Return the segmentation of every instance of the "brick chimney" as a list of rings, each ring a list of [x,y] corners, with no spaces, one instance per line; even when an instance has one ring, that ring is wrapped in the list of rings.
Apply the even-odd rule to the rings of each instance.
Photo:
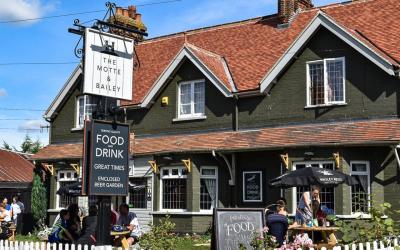
[[[116,7],[115,17],[110,17],[110,22],[113,23],[130,28],[137,29],[141,31],[146,32],[147,28],[144,24],[141,19],[141,14],[137,13],[137,11],[136,6],[131,5],[126,9],[125,9],[121,7]],[[128,32],[121,30],[113,28],[111,30],[112,34],[113,33],[127,37],[129,37],[137,41],[141,41],[143,40],[143,36],[135,33]]]
[[[280,19],[281,23],[289,23],[294,16],[299,12],[297,11],[308,9],[313,7],[312,0],[278,0],[278,15]]]

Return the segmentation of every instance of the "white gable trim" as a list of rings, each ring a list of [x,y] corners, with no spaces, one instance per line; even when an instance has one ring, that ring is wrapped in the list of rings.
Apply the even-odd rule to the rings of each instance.
[[[395,72],[392,63],[377,53],[363,42],[355,37],[338,24],[332,19],[324,13],[320,11],[312,21],[303,31],[292,44],[284,54],[264,77],[260,83],[260,91],[262,92],[266,91],[285,67],[293,58],[297,53],[307,42],[319,27],[322,26],[326,28],[338,37],[374,63],[383,70],[390,75],[395,75]]]
[[[62,102],[70,90],[75,84],[78,78],[82,73],[82,67],[80,63],[74,70],[56,97],[46,111],[43,117],[46,119],[48,119],[52,118],[59,106]]]
[[[173,58],[171,62],[156,81],[150,91],[148,92],[140,106],[143,107],[149,107],[154,97],[156,96],[168,79],[175,71],[181,65],[185,58],[189,59],[217,88],[226,97],[232,97],[232,93],[230,91],[217,76],[214,75],[210,69],[185,46],[184,46],[177,55]]]

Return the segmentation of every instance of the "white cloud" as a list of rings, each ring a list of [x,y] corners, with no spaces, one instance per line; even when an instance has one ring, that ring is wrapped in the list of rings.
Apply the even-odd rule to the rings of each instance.
[[[19,126],[18,127],[19,130],[34,130],[39,129],[42,127],[40,126],[45,126],[45,122],[41,120],[30,120]]]
[[[6,96],[7,95],[7,91],[3,88],[0,88],[0,97]]]
[[[42,3],[41,0],[0,0],[0,20],[8,20],[29,19],[40,18],[46,13],[54,9],[56,3]],[[30,23],[34,21],[28,22]]]

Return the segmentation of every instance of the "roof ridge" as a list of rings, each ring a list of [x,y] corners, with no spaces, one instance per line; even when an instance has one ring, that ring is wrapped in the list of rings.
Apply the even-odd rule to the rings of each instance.
[[[139,43],[138,45],[151,43],[154,42],[170,39],[187,35],[196,34],[203,32],[206,32],[221,29],[244,25],[261,20],[265,20],[270,19],[277,17],[277,13],[269,15],[264,16],[260,16],[247,19],[236,21],[208,26],[192,29],[182,31],[169,34],[163,35],[145,40]]]
[[[301,13],[310,12],[312,11],[326,9],[335,8],[347,6],[358,4],[364,4],[370,2],[377,1],[375,0],[350,0],[346,1],[340,2],[328,4],[327,5],[317,6],[309,9],[303,10],[301,10]]]

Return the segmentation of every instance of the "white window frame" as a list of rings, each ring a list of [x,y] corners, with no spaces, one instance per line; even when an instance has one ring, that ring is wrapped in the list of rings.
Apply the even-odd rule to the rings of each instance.
[[[184,81],[179,83],[178,86],[178,96],[177,101],[178,99],[177,112],[177,118],[180,119],[188,119],[193,118],[197,119],[202,118],[206,119],[205,112],[205,79],[200,79],[202,80]],[[191,113],[189,114],[181,114],[181,86],[183,85],[190,85],[191,87],[191,92],[190,90],[191,96]],[[203,83],[204,89],[203,88],[204,96],[204,100],[203,104],[204,108],[204,112],[202,113],[193,113],[195,112],[194,101],[194,85],[197,83]]]
[[[60,182],[66,182],[77,181],[78,178],[74,175],[77,174],[75,170],[60,170],[58,171],[57,172],[56,190],[56,191],[59,190],[60,186]],[[56,203],[55,208],[57,209],[61,209],[64,207],[60,207],[59,204],[60,200],[60,196],[56,194],[55,193],[56,199]],[[64,174],[64,178],[61,178],[60,176],[62,172]],[[70,173],[71,175],[71,177],[69,178],[67,177],[67,173]]]
[[[167,212],[185,212],[188,210],[186,209],[164,209],[163,206],[163,180],[166,179],[187,179],[187,174],[183,174],[186,170],[186,168],[182,166],[175,166],[171,167],[162,167],[160,170],[160,196],[160,201],[159,208],[160,206],[160,211]],[[178,175],[173,175],[172,172],[173,169],[178,169]],[[169,174],[168,175],[164,175],[164,170],[168,170]],[[187,192],[185,197],[186,201],[186,206],[188,201],[187,199]],[[187,182],[186,184],[186,192],[187,190]]]
[[[371,206],[371,202],[369,198],[369,197],[371,193],[370,173],[370,162],[368,161],[350,161],[350,175],[367,175],[368,177],[368,188],[367,192],[368,198],[368,210]],[[366,166],[366,171],[353,171],[352,165],[354,164],[365,164]],[[353,212],[352,209],[352,196],[351,185],[350,187],[350,203],[351,215],[368,215],[368,213],[358,212]]]
[[[242,174],[242,196],[243,202],[262,202],[263,200],[263,176],[262,171],[243,171]],[[250,174],[253,173],[259,173],[260,175],[260,199],[258,200],[246,200],[245,197],[245,174]]]
[[[200,167],[200,182],[202,178],[203,179],[215,179],[216,183],[216,195],[214,207],[213,204],[210,209],[200,209],[200,212],[208,212],[213,211],[214,208],[218,208],[218,202],[219,204],[218,195],[218,191],[219,193],[218,186],[218,169],[217,167],[207,166],[203,166],[205,167]],[[212,175],[203,175],[202,172],[204,169],[207,170],[214,170],[216,174]],[[199,200],[200,202],[201,197],[200,195]]]
[[[335,167],[334,161],[320,161],[317,160],[313,161],[299,161],[293,162],[292,167],[293,170],[292,171],[296,170],[296,165],[306,165],[306,167],[311,167],[312,164],[319,164],[319,167],[322,168],[322,164],[332,164],[334,168],[334,165]],[[294,187],[292,189],[292,211],[294,211],[292,215],[294,215],[297,208],[297,189],[298,188]],[[334,189],[333,200],[334,198],[333,202],[335,205],[335,191]]]
[[[306,64],[306,68],[307,90],[307,101],[306,108],[309,107],[329,106],[332,105],[345,105],[346,103],[346,68],[345,57],[339,57],[335,58],[326,58],[322,60],[308,61]],[[340,61],[342,62],[343,78],[343,100],[341,101],[328,101],[328,79],[327,62],[330,61]],[[314,104],[316,105],[311,104],[311,82],[310,71],[309,66],[312,64],[320,63],[323,62],[324,72],[324,104]]]
[[[87,119],[86,114],[86,110],[88,95],[79,95],[81,96],[77,96],[76,99],[75,120],[75,129],[82,129],[84,125],[84,123],[83,124],[79,124],[79,102],[82,98],[84,100],[83,107],[84,121]],[[94,98],[93,96],[92,98]]]

